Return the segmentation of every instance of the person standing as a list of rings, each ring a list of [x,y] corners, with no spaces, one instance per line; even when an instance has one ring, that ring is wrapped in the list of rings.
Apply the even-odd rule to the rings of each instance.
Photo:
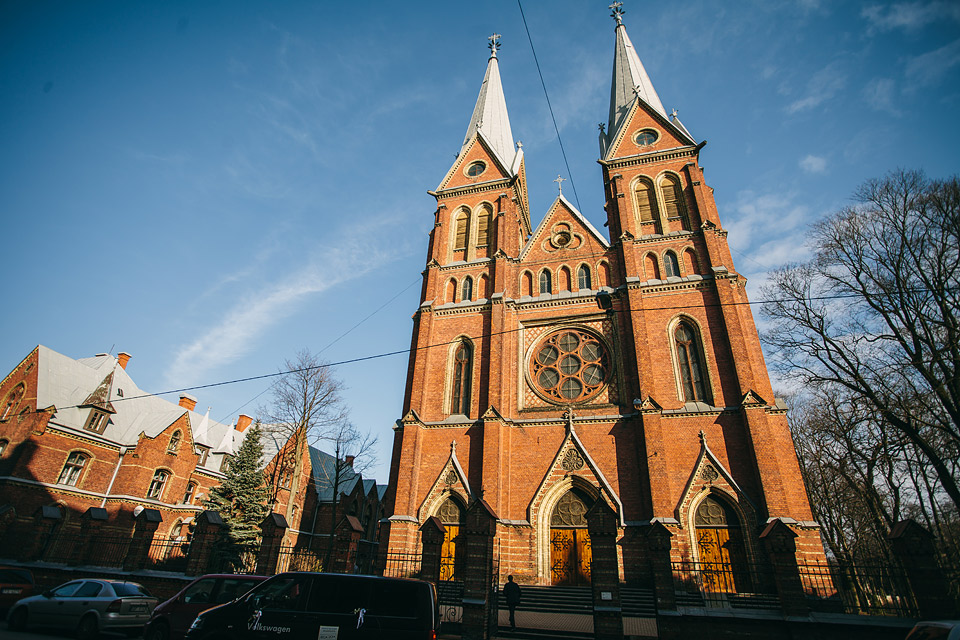
[[[508,575],[507,579],[508,581],[504,587],[504,592],[505,598],[509,611],[510,630],[516,630],[515,611],[521,599],[521,590],[518,584],[513,581],[513,575]]]

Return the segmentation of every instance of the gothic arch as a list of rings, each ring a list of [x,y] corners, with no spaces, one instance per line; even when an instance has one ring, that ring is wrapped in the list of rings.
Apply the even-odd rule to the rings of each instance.
[[[550,541],[551,525],[551,517],[561,498],[573,489],[577,489],[594,502],[600,498],[601,494],[599,488],[581,476],[573,474],[568,474],[555,482],[543,493],[539,505],[535,510],[531,509],[531,520],[536,532],[537,566],[538,580],[541,584],[549,583],[551,572],[551,545]]]
[[[451,277],[446,284],[443,302],[446,303],[452,303],[456,302],[457,290],[458,284],[456,278]]]
[[[659,259],[654,252],[647,252],[644,256],[643,262],[645,279],[647,280],[656,279],[660,279]]]
[[[472,340],[466,335],[460,335],[453,340],[448,348],[446,379],[443,405],[444,413],[448,415],[468,415],[472,404],[472,398],[475,358],[475,346]],[[467,360],[461,359],[462,349],[466,349]],[[467,412],[458,411],[466,406]],[[456,401],[459,401],[458,406],[454,406]]]
[[[661,234],[662,230],[660,214],[660,207],[654,182],[645,176],[640,176],[631,183],[631,190],[637,227],[640,235]]]
[[[553,274],[549,268],[544,268],[538,273],[537,284],[537,295],[552,294],[554,289]]]
[[[474,246],[478,248],[492,245],[493,237],[495,231],[493,222],[494,218],[493,213],[493,207],[491,203],[484,201],[474,208],[473,216],[476,221],[476,231],[474,239]]]
[[[581,263],[577,268],[577,290],[593,290],[593,280],[591,268],[587,263]]]
[[[602,287],[607,287],[611,286],[610,270],[609,263],[605,260],[600,260],[597,264],[596,274],[597,272],[597,281],[595,285],[596,290]]]
[[[519,293],[520,297],[527,296],[533,296],[533,275],[530,271],[526,270],[521,273],[520,280],[520,291]]]
[[[676,252],[671,249],[667,249],[663,255],[664,275],[667,277],[680,277],[682,273],[681,271],[680,262]]]
[[[455,258],[458,251],[464,251],[463,259],[466,260],[466,252],[470,237],[470,210],[466,207],[460,207],[453,214],[452,219],[450,244],[451,250],[451,258]]]
[[[667,338],[673,367],[678,399],[682,402],[704,402],[712,405],[714,396],[713,391],[714,387],[710,364],[704,344],[704,334],[702,326],[694,317],[684,314],[678,314],[667,324]],[[681,325],[687,327],[693,334],[693,339],[688,354],[692,356],[699,356],[699,370],[703,384],[703,397],[688,398],[688,394],[685,390],[685,373],[682,369],[683,365],[679,353],[676,334]],[[695,363],[689,358],[687,362],[690,367],[691,374],[695,373],[693,369]]]
[[[473,300],[474,294],[473,280],[471,276],[466,276],[462,281],[461,285],[460,300],[463,302],[468,302]]]
[[[696,251],[692,247],[688,247],[683,250],[683,260],[682,265],[686,275],[699,274],[701,273],[698,259]]]
[[[481,300],[486,299],[490,297],[489,288],[489,277],[485,274],[481,274],[478,280],[477,295],[477,299]]]
[[[558,270],[557,287],[557,291],[572,291],[572,278],[570,269],[566,265],[562,265]]]
[[[679,219],[681,229],[689,231],[688,218],[682,177],[677,173],[666,169],[658,175],[656,182],[659,199],[662,206],[662,217],[670,226],[670,221]]]

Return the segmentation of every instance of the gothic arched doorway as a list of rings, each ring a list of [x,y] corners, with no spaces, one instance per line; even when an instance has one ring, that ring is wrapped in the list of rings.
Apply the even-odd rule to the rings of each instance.
[[[578,585],[590,583],[591,560],[592,556],[590,540],[587,529],[586,513],[591,499],[578,489],[571,489],[559,499],[552,513],[550,523],[551,569],[551,580],[553,585]]]
[[[746,556],[742,526],[735,510],[724,501],[708,494],[697,508],[694,521],[697,547],[704,590],[712,592],[737,593],[751,590],[750,579],[746,564]]]
[[[456,550],[460,527],[463,519],[463,507],[454,499],[448,497],[441,505],[436,515],[444,525],[445,529],[444,539],[441,551],[440,574],[439,580],[452,580],[456,579],[457,557]]]

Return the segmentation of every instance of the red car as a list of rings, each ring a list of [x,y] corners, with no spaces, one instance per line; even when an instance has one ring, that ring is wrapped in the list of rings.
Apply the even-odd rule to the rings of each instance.
[[[5,612],[17,601],[34,593],[34,579],[30,570],[18,567],[0,566],[0,612]]]
[[[158,605],[154,610],[145,632],[145,640],[181,640],[192,623],[199,613],[208,608],[231,601],[243,595],[259,583],[267,579],[267,576],[224,574],[211,574],[199,577],[185,587],[172,598]]]

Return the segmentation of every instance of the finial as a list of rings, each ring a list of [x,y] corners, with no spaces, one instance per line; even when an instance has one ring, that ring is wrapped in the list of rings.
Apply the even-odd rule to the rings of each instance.
[[[706,435],[705,431],[701,429],[698,434],[700,440],[703,445],[706,445]]]
[[[567,426],[568,432],[572,433],[574,430],[574,421],[576,417],[574,412],[572,408],[568,406],[566,410],[561,416],[567,421]]]
[[[601,123],[603,122],[599,123],[598,124],[598,128],[601,133],[605,133],[605,123]]]
[[[611,16],[616,20],[617,26],[622,25],[622,18],[624,11],[622,7],[623,3],[621,1],[617,1],[612,3],[609,7],[612,11]]]
[[[500,34],[495,33],[488,37],[488,39],[490,42],[488,46],[490,48],[492,57],[496,57],[498,49],[500,48]]]
[[[553,181],[558,183],[558,188],[559,192],[562,196],[562,182],[567,180],[563,178],[558,173],[558,177]]]
[[[639,97],[640,96],[642,91],[642,87],[639,85],[635,85],[632,90],[635,96]]]
[[[455,454],[456,450],[457,444],[456,440],[452,440],[450,445],[451,453],[451,454]]]
[[[676,119],[678,116],[678,110],[674,108],[674,110],[673,108],[669,116],[673,119]]]
[[[518,149],[522,149],[523,145],[522,141],[518,140],[516,143],[516,146]]]

